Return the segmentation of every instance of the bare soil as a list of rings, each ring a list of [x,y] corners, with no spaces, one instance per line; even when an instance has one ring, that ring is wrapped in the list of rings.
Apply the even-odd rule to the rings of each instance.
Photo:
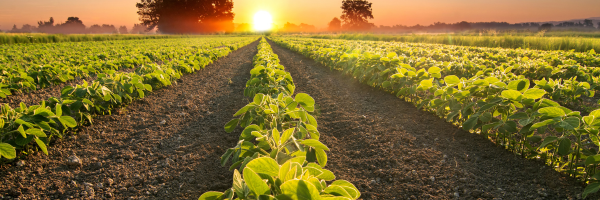
[[[539,161],[524,159],[496,145],[482,136],[466,132],[430,113],[418,109],[413,105],[387,93],[363,84],[336,71],[332,71],[308,58],[270,42],[274,51],[293,78],[298,92],[306,93],[312,96],[320,107],[321,114],[318,118],[321,139],[330,149],[327,168],[333,171],[338,179],[348,180],[357,186],[362,193],[362,199],[532,199],[576,199],[583,191],[584,187],[581,182],[557,172]],[[587,199],[598,199],[597,194]]]

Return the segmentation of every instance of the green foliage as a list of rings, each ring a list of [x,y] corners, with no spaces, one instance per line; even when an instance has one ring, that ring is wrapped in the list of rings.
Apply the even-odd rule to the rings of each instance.
[[[527,158],[541,159],[558,170],[591,184],[584,194],[597,191],[600,180],[594,178],[598,173],[600,139],[598,135],[600,126],[600,110],[593,111],[587,116],[567,108],[577,103],[582,95],[592,97],[598,88],[598,74],[588,74],[587,79],[570,75],[588,73],[593,68],[563,66],[559,65],[550,68],[551,74],[539,79],[536,75],[527,73],[532,60],[544,63],[545,55],[531,56],[526,60],[517,50],[498,60],[478,60],[477,56],[469,59],[455,58],[455,54],[465,58],[474,55],[489,56],[488,52],[495,50],[476,48],[467,49],[437,45],[436,49],[430,48],[431,45],[414,45],[413,50],[400,48],[408,45],[395,43],[369,42],[341,42],[333,40],[325,40],[286,38],[272,38],[276,42],[313,59],[334,70],[340,71],[366,84],[394,94],[420,108],[433,113],[468,131],[484,135],[497,144]],[[564,57],[565,61],[574,64],[579,62]]]
[[[254,59],[255,68],[251,70],[252,79],[248,81],[245,94],[254,98],[254,100],[234,114],[236,118],[225,125],[226,132],[232,132],[237,125],[245,129],[240,134],[238,145],[227,150],[221,158],[221,165],[225,165],[231,160],[230,170],[234,170],[234,175],[232,187],[224,192],[205,192],[198,200],[219,199],[269,199],[288,200],[331,199],[346,199],[351,200],[360,198],[360,192],[352,183],[342,180],[338,180],[328,185],[326,181],[332,181],[336,178],[331,171],[324,169],[328,158],[325,152],[330,149],[319,141],[320,134],[317,129],[318,123],[313,115],[315,100],[307,94],[301,93],[293,95],[293,82],[289,73],[285,72],[268,44],[263,38],[258,46],[259,52]]]
[[[400,42],[421,43],[440,44],[466,46],[481,47],[491,47],[532,49],[541,50],[561,50],[568,51],[573,50],[577,52],[587,52],[591,50],[600,51],[600,35],[596,33],[592,34],[587,34],[591,37],[578,37],[580,35],[587,35],[583,33],[572,33],[558,34],[561,32],[550,32],[544,34],[551,37],[541,37],[522,35],[489,36],[471,35],[449,34],[430,35],[428,34],[422,35],[393,35],[351,34],[329,35],[318,35],[308,36],[313,38],[328,39],[362,40],[383,41],[393,41]],[[569,37],[575,35],[576,37]]]
[[[76,42],[99,41],[129,40],[163,39],[174,38],[185,38],[204,37],[206,36],[182,35],[156,35],[154,34],[150,35],[130,34],[118,35],[120,34],[42,34],[44,33],[30,34],[32,33],[25,34],[5,33],[7,34],[0,33],[0,45],[6,44],[10,45],[17,44],[49,43]]]
[[[143,98],[154,89],[170,85],[178,79],[185,73],[192,73],[203,68],[210,63],[236,49],[252,42],[255,38],[239,38],[199,39],[195,42],[198,47],[180,50],[179,58],[165,59],[162,65],[153,64],[137,68],[134,72],[119,72],[112,70],[108,70],[104,73],[98,74],[96,80],[90,83],[85,81],[81,84],[74,87],[68,85],[62,89],[60,97],[52,97],[38,105],[28,106],[22,103],[16,108],[12,108],[7,104],[3,104],[0,108],[0,158],[15,159],[17,150],[24,150],[36,148],[48,154],[47,145],[53,137],[62,138],[64,132],[70,128],[76,128],[81,125],[92,123],[93,116],[98,115],[110,114],[115,109],[125,106],[134,100]],[[231,48],[211,48],[220,46],[228,46]],[[35,140],[35,146],[31,145]],[[182,67],[182,63],[187,65]]]
[[[160,77],[172,77],[176,78],[183,73],[191,73],[201,69],[216,58],[228,53],[236,47],[224,42],[227,37],[216,37],[210,36],[203,39],[195,37],[189,38],[159,39],[133,41],[129,40],[116,41],[69,43],[0,45],[0,97],[4,98],[15,93],[26,93],[30,91],[53,86],[65,82],[87,78],[91,79],[102,74],[112,75],[117,71],[135,71],[139,75],[144,75],[149,79],[153,77],[155,82],[159,82],[163,85],[170,85],[172,80],[168,80]],[[208,38],[216,41],[211,43]]]

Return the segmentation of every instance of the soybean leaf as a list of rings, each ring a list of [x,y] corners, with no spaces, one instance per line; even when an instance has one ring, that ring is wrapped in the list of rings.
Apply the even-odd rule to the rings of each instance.
[[[598,155],[590,156],[589,155],[585,161],[585,165],[588,166],[586,165],[596,164],[600,163],[600,154]],[[600,175],[600,173],[595,173],[598,174]]]
[[[352,197],[343,187],[335,185],[329,185],[324,191],[324,193],[331,194],[337,196],[341,196],[349,198],[353,198]]]
[[[321,167],[325,167],[325,166],[327,162],[327,157],[326,152],[322,149],[316,149],[316,156],[317,160],[319,163]]]
[[[351,196],[352,199],[357,199],[360,197],[360,193],[358,189],[351,183],[347,181],[343,180],[336,180],[330,185],[335,185],[343,187]]]
[[[538,128],[548,125],[556,123],[556,121],[552,119],[549,119],[547,120],[533,124],[530,129],[530,131],[532,131]]]
[[[245,166],[253,169],[253,171],[259,174],[263,174],[271,176],[277,176],[279,172],[279,166],[275,160],[269,157],[263,157],[252,160]]]
[[[564,110],[559,107],[546,107],[539,109],[538,112],[547,116],[552,117],[560,117],[565,115],[565,114]]]
[[[444,77],[444,80],[447,85],[455,85],[459,83],[460,83],[460,79],[456,76],[455,75],[452,75]]]
[[[587,196],[588,195],[592,193],[596,193],[600,188],[600,183],[592,183],[585,187],[583,194],[582,192],[582,197],[584,200]]]
[[[303,93],[296,94],[295,101],[299,103],[303,108],[310,112],[313,112],[314,110],[314,106],[315,102],[314,99],[307,94]]]
[[[282,193],[283,194],[289,197],[294,200],[315,200],[320,199],[320,195],[319,192],[315,186],[311,183],[307,181],[303,180],[290,180],[285,182],[280,186]]]
[[[270,190],[269,186],[267,185],[265,181],[263,181],[261,177],[250,168],[246,167],[243,171],[243,177],[246,183],[250,190],[254,192],[257,196],[264,195],[268,195]]]
[[[316,149],[322,149],[328,151],[329,151],[328,147],[327,147],[319,141],[314,139],[307,139],[303,141],[300,143],[308,146],[313,147]]]
[[[531,99],[538,99],[543,97],[546,93],[544,90],[535,88],[530,88],[532,89],[528,89],[523,95],[523,97]]]
[[[522,95],[521,92],[520,92],[516,90],[504,90],[504,92],[503,90],[501,94],[502,96],[502,97],[512,100],[518,100],[518,98]]]
[[[73,117],[69,116],[62,116],[58,118],[60,119],[59,120],[64,126],[68,127],[73,128],[77,126],[77,123]]]
[[[542,148],[551,143],[557,140],[559,138],[555,136],[547,136],[539,147],[540,148]]]
[[[237,116],[245,113],[249,110],[255,107],[254,105],[247,105],[241,109],[234,114],[234,116]]]
[[[31,128],[24,131],[29,135],[33,135],[39,137],[47,137],[47,135],[40,129],[35,128]]]
[[[474,128],[477,123],[480,114],[477,113],[470,116],[462,125],[463,129],[468,131]]]
[[[230,121],[225,125],[225,127],[224,128],[227,133],[231,133],[234,129],[235,131],[236,126],[238,125],[239,119],[234,119]]]
[[[43,152],[44,154],[48,155],[48,153],[46,145],[43,141],[38,138],[35,138],[35,141]]]
[[[8,159],[14,159],[16,156],[16,151],[14,147],[7,143],[0,143],[0,156],[4,157]]]
[[[571,145],[571,141],[567,138],[565,138],[561,140],[559,145],[558,152],[559,155],[564,156],[570,153]]]
[[[509,83],[507,87],[509,89],[518,91],[523,92],[528,89],[530,84],[528,79],[522,79],[520,80],[516,80]]]
[[[209,191],[211,192],[207,192],[201,195],[198,200],[222,200],[223,198],[223,193],[221,192]]]

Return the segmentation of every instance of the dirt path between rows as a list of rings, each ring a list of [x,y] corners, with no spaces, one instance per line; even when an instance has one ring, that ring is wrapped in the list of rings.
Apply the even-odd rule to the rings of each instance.
[[[97,199],[196,199],[204,192],[211,190],[223,191],[231,186],[232,174],[227,167],[220,167],[219,158],[228,148],[236,145],[238,135],[225,133],[223,127],[232,117],[235,112],[247,104],[250,100],[242,96],[252,63],[258,41],[233,52],[194,74],[184,76],[177,85],[158,90],[110,116],[101,116],[94,120],[94,125],[84,127],[75,135],[51,144],[50,155],[46,156],[39,152],[25,158],[23,163],[14,163],[0,166],[0,199],[88,199],[93,196]],[[83,164],[79,167],[70,167],[69,156],[76,155]]]
[[[296,92],[303,92],[312,96],[320,107],[320,115],[317,120],[323,141],[330,149],[327,168],[333,171],[338,179],[348,180],[355,184],[362,193],[363,199],[460,199],[575,199],[583,192],[584,186],[571,178],[562,175],[538,161],[524,159],[495,145],[484,137],[466,132],[427,112],[419,110],[411,104],[403,101],[394,96],[358,82],[336,71],[331,71],[310,59],[270,42],[275,53],[279,56],[281,63],[291,74],[296,85]],[[598,199],[597,195],[588,199]]]

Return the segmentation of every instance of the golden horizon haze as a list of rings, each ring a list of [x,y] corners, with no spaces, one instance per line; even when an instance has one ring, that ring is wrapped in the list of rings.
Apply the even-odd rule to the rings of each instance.
[[[370,0],[373,4],[373,14],[375,18],[371,22],[377,25],[414,25],[418,24],[427,25],[437,22],[453,23],[462,21],[477,22],[487,22],[491,21],[512,23],[531,22],[556,21],[594,17],[600,17],[600,0],[495,0],[423,0],[419,1],[409,0]],[[134,23],[139,23],[135,5],[140,0],[50,0],[0,0],[0,30],[10,30],[15,23],[19,28],[24,24],[37,25],[37,21],[47,20],[51,17],[61,23],[71,16],[79,17],[88,27],[94,24],[112,24],[118,27],[124,25],[131,29]],[[253,15],[260,10],[264,10],[270,13],[276,26],[281,26],[287,22],[298,24],[303,23],[314,25],[318,28],[324,28],[332,18],[341,16],[341,0],[306,0],[302,1],[282,0],[234,0],[235,23],[252,23]]]

